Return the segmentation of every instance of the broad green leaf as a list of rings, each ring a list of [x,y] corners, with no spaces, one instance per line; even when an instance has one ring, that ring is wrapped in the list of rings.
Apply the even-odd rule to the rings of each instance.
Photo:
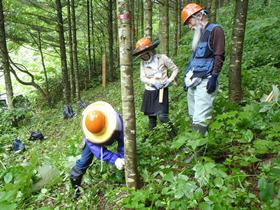
[[[247,131],[242,131],[242,134],[243,138],[241,139],[240,140],[241,143],[248,143],[252,141],[254,136],[252,131],[250,130],[245,130]]]
[[[2,203],[1,201],[0,205],[0,209],[3,210],[13,210],[17,208],[17,204],[13,203],[13,204],[5,202]]]
[[[11,182],[13,178],[13,174],[10,172],[8,173],[4,176],[4,180],[6,184]]]
[[[195,172],[195,177],[201,186],[203,186],[207,184],[209,180],[212,170],[213,169],[214,169],[216,165],[213,163],[209,162],[207,163],[199,163],[194,166],[193,169]]]

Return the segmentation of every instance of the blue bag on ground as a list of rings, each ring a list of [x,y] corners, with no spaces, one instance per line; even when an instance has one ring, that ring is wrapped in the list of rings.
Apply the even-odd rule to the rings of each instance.
[[[44,137],[42,133],[38,131],[32,131],[30,135],[29,140],[44,140]]]
[[[13,149],[15,152],[24,151],[25,150],[25,146],[20,139],[17,138],[13,140]]]
[[[64,107],[63,116],[64,114],[64,119],[72,118],[75,114],[73,111],[72,107],[69,105],[65,105]]]

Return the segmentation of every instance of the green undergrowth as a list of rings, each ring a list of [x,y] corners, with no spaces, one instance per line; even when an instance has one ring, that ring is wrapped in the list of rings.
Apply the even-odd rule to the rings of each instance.
[[[260,3],[250,3],[248,19],[242,76],[244,99],[241,105],[231,104],[228,98],[228,77],[230,34],[232,5],[220,10],[218,22],[225,28],[227,40],[227,55],[224,67],[219,80],[219,87],[214,108],[214,118],[210,123],[208,135],[204,138],[192,132],[187,113],[187,96],[182,87],[183,72],[190,54],[189,47],[191,36],[187,35],[182,38],[178,54],[174,59],[180,70],[176,85],[170,86],[170,117],[176,127],[178,135],[172,140],[168,135],[168,127],[159,124],[151,134],[147,132],[147,119],[140,111],[143,87],[139,79],[139,66],[134,65],[134,83],[137,136],[137,153],[140,190],[128,189],[125,185],[124,173],[117,170],[113,166],[94,161],[91,167],[84,176],[82,194],[78,201],[73,201],[71,197],[73,192],[69,180],[69,171],[81,153],[79,146],[83,136],[81,129],[81,110],[74,104],[75,118],[63,120],[63,103],[58,103],[51,109],[44,106],[23,106],[10,113],[1,108],[0,123],[0,209],[208,209],[280,209],[280,160],[279,156],[280,146],[280,120],[279,85],[280,72],[279,67],[279,51],[271,49],[268,45],[277,46],[278,41],[273,35],[279,33],[279,28],[272,27],[273,37],[268,29],[279,22],[275,12],[279,10],[279,4],[275,3],[269,8],[260,9]],[[100,86],[87,90],[81,94],[86,104],[99,100],[110,102],[121,114],[121,104],[120,81],[108,84],[105,89]],[[39,190],[32,190],[35,183],[39,182],[38,166],[50,165],[59,170],[59,176]],[[12,151],[11,142],[16,137],[20,138],[26,146],[26,151],[16,154]],[[28,140],[31,131],[40,130],[47,139],[40,141],[32,141]],[[273,89],[276,96],[270,104],[263,101],[266,97]],[[188,158],[193,156],[192,161]]]

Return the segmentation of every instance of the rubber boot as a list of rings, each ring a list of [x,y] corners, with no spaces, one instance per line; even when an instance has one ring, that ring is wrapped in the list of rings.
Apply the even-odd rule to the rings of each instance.
[[[74,167],[73,167],[70,172],[70,180],[71,184],[74,189],[74,194],[73,199],[76,200],[77,200],[77,199],[80,195],[80,189],[79,189],[81,185],[83,174],[80,170]]]
[[[204,138],[207,132],[207,126],[205,126],[198,124],[192,124],[192,129],[195,131],[199,131],[197,132],[201,133],[201,134]]]

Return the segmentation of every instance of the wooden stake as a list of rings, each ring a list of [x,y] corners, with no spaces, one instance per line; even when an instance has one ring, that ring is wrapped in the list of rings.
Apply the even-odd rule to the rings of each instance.
[[[273,98],[273,91],[271,91],[269,95],[267,97],[265,101],[266,102],[271,102]]]
[[[163,88],[159,90],[159,103],[163,103],[164,89],[165,88]]]
[[[103,53],[102,58],[102,85],[105,89],[106,85],[106,55],[107,54]]]

